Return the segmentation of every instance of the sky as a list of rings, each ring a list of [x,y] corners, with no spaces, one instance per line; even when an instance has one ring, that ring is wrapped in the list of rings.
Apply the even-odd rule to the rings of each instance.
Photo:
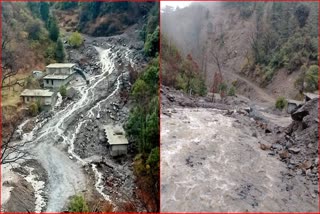
[[[192,3],[192,1],[161,1],[161,9],[165,8],[167,6],[171,6],[175,8],[177,7],[182,8],[186,7]]]

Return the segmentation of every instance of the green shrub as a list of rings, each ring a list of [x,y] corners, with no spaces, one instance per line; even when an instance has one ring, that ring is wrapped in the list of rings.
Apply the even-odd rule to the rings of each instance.
[[[182,90],[186,92],[187,90],[187,79],[184,74],[179,73],[177,76],[176,81],[176,87],[178,90]]]
[[[318,90],[318,66],[316,65],[312,65],[308,70],[306,73],[305,77],[305,81],[306,85],[305,90],[308,91],[312,92]]]
[[[32,89],[38,89],[40,88],[40,84],[39,81],[31,76],[30,76],[26,78],[25,83],[25,88]]]
[[[59,39],[58,38],[57,45],[55,51],[55,58],[57,62],[61,63],[63,62],[65,57],[64,48],[61,40]]]
[[[268,84],[272,79],[275,73],[275,69],[273,69],[269,67],[266,67],[262,70],[264,70],[263,73],[264,71],[263,79],[263,83],[262,85],[264,86]]]
[[[37,99],[36,103],[38,107],[38,111],[41,112],[43,109],[43,105],[41,103],[40,99]]]
[[[32,102],[29,106],[29,109],[31,116],[37,116],[39,112],[39,108],[37,103],[36,102]]]
[[[221,95],[222,93],[222,95],[227,91],[228,87],[227,89],[227,84],[223,82],[220,84],[219,83],[218,89]]]
[[[235,88],[236,87],[232,86],[229,88],[228,95],[229,96],[235,96]]]
[[[66,97],[67,91],[66,86],[65,85],[61,85],[59,89],[59,93],[60,93],[62,97]]]
[[[287,104],[287,102],[285,98],[283,97],[278,97],[276,101],[275,107],[278,109],[282,110]]]
[[[83,38],[81,34],[77,32],[73,32],[75,33],[72,33],[68,40],[69,44],[73,47],[77,47],[76,48],[81,46],[83,43]]]
[[[71,212],[89,212],[89,208],[83,196],[76,195],[75,197],[74,195],[70,202],[68,207],[68,211]]]
[[[158,53],[159,49],[159,34],[160,36],[159,25],[152,34],[147,34],[146,41],[145,40],[144,50],[145,54],[149,56],[154,56]]]

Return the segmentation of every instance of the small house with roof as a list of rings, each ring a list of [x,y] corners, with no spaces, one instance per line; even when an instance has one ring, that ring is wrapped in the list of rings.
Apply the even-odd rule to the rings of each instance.
[[[74,77],[75,69],[75,64],[71,63],[54,63],[56,64],[51,64],[46,67],[46,76],[43,77],[44,85],[45,88],[59,88],[60,86],[68,84],[73,78]]]
[[[128,146],[129,143],[126,137],[125,138],[125,133],[122,127],[118,126],[115,127],[111,125],[108,125],[104,127],[104,128],[107,140],[109,147],[110,155],[114,157],[116,156],[125,155],[127,154]]]
[[[21,93],[20,97],[21,97],[24,104],[28,104],[34,102],[40,102],[41,105],[46,109],[52,109],[50,108],[54,105],[55,99],[55,93],[47,89],[26,89]]]
[[[46,67],[46,73],[48,74],[65,75],[70,75],[74,73],[75,71],[75,66],[77,66],[73,63],[53,63],[55,64],[51,64],[47,66]]]

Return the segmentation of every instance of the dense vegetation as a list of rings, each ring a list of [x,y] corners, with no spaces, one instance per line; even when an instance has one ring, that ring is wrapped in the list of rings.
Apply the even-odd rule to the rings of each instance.
[[[287,102],[285,98],[286,97],[278,97],[276,101],[275,106],[277,109],[282,110],[286,107],[287,103]]]
[[[168,42],[165,36],[161,35],[161,54],[162,72],[161,74],[162,84],[173,87],[177,89],[180,89],[188,93],[202,95],[206,95],[206,88],[203,76],[197,63],[195,62],[190,54],[187,55],[186,58],[183,58],[177,48],[173,44]]]
[[[155,2],[146,2],[137,4],[133,2],[83,2],[79,3],[75,2],[59,2],[55,3],[54,7],[61,10],[79,10],[79,22],[77,28],[79,32],[92,35],[93,36],[108,36],[122,33],[127,27],[132,25],[138,22],[141,18],[149,13],[150,9],[154,6]]]
[[[150,56],[154,57],[159,51],[159,38],[160,34],[159,21],[159,3],[156,3],[150,11],[148,15],[148,19],[146,24],[144,25],[140,35],[144,41],[145,42],[144,49],[145,53],[149,56]]]
[[[76,48],[81,46],[83,43],[83,39],[80,33],[76,32],[75,32],[73,33],[72,33],[68,39],[68,42],[71,46]]]
[[[248,10],[252,13],[246,12],[246,17],[250,17],[254,13],[256,13],[257,23],[257,34],[251,38],[252,52],[251,60],[249,59],[245,67],[243,68],[245,72],[250,72],[255,71],[261,75],[263,80],[262,85],[268,84],[279,69],[284,68],[290,73],[299,71],[304,64],[308,69],[313,65],[317,65],[318,51],[318,33],[317,24],[318,16],[316,3],[297,3],[273,2],[269,10],[266,4],[271,3],[254,2],[245,4],[237,3],[228,3],[227,6],[233,5],[242,8],[239,10]],[[309,89],[314,90],[317,88],[310,88]],[[310,85],[311,83],[306,83]]]
[[[43,22],[47,32],[51,41],[50,45],[47,49],[45,55],[47,59],[47,63],[54,61],[59,62],[63,62],[65,57],[62,41],[59,39],[60,33],[56,18],[55,20],[55,17],[50,15],[50,6],[48,2],[29,2],[28,1],[27,6],[31,12],[34,19],[42,19],[42,23]],[[37,25],[33,24],[34,26],[29,30],[32,30],[28,33],[32,35],[37,35],[39,31]],[[37,38],[39,38],[39,36],[33,36],[33,37],[37,43]],[[42,44],[43,41],[38,41],[39,45],[43,45]]]
[[[137,182],[139,189],[139,196],[148,206],[149,211],[159,211],[159,154],[159,104],[158,100],[159,78],[159,59],[155,58],[140,75],[133,85],[131,94],[134,104],[134,106],[130,114],[129,119],[125,127],[125,129],[128,135],[137,147],[137,153],[134,166],[135,172],[137,176]]]
[[[133,84],[130,96],[133,102],[133,107],[130,113],[128,121],[125,126],[126,133],[136,147],[136,154],[134,162],[134,172],[137,177],[136,183],[138,187],[137,194],[143,202],[147,210],[154,212],[159,211],[160,202],[159,193],[160,186],[159,177],[160,153],[159,146],[160,130],[159,117],[160,113],[159,106],[159,59],[158,55],[159,47],[159,8],[158,4],[155,4],[148,14],[147,21],[141,32],[141,36],[145,43],[144,51],[147,56],[152,57],[149,64],[138,76],[132,68],[130,72],[130,79]]]

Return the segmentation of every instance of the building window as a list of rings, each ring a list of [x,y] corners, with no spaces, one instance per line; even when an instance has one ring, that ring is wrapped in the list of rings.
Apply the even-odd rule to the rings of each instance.
[[[26,97],[26,102],[29,102],[29,97]]]
[[[49,80],[47,78],[46,83],[49,84]]]
[[[51,84],[54,85],[53,81],[54,82],[55,81],[51,80]]]

